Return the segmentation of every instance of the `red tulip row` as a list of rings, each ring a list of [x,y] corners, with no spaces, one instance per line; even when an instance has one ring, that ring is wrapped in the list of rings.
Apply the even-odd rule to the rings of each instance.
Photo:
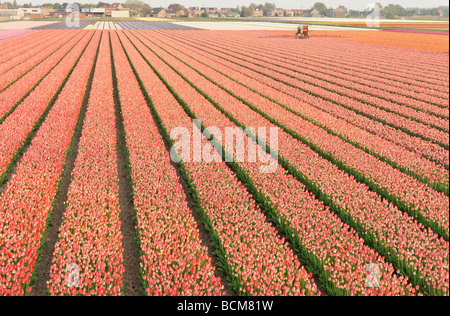
[[[413,108],[412,103],[404,100],[392,100],[398,99],[398,95],[394,97],[386,92],[382,91],[353,82],[342,80],[328,74],[325,75],[313,70],[308,70],[304,67],[298,67],[296,72],[291,68],[272,64],[271,69],[287,76],[326,90],[346,98],[342,99],[329,96],[326,96],[336,102],[349,102],[356,101],[363,104],[364,108],[368,108],[367,114],[387,121],[393,124],[397,120],[401,120],[407,122],[399,126],[422,135],[425,137],[431,138],[433,134],[428,134],[417,129],[413,129],[412,125],[416,122],[438,129],[448,131],[448,113],[447,109],[440,108],[433,106],[429,106],[425,103],[421,105],[414,106],[422,110],[429,110],[442,117],[439,117],[423,111],[419,111]],[[268,67],[274,58],[259,55],[253,58],[257,60],[259,65]],[[354,106],[355,109],[361,110],[363,108]],[[404,97],[403,99],[410,100],[410,98]],[[394,118],[388,118],[389,114]],[[436,141],[441,141],[438,137]]]
[[[439,88],[448,89],[448,76],[442,77],[443,72],[445,72],[445,65],[449,63],[444,54],[421,52],[396,48],[382,47],[377,47],[372,45],[353,43],[346,43],[341,41],[327,40],[313,40],[306,44],[299,42],[292,42],[287,45],[284,39],[272,39],[268,41],[264,41],[265,46],[275,48],[280,46],[282,54],[287,51],[297,56],[309,55],[325,61],[340,65],[344,68],[352,68],[356,67],[364,71],[372,72],[377,76],[400,80],[400,81],[420,86],[426,84],[435,85],[434,89],[439,91]],[[252,37],[248,36],[248,32],[228,32],[224,38],[237,38],[261,41],[259,38],[264,38],[264,34],[256,31]],[[429,60],[433,60],[440,65],[439,70],[431,70],[434,66],[426,65]],[[358,58],[359,63],[355,66],[355,58]],[[391,62],[394,59],[399,61],[395,63]]]
[[[242,162],[237,164],[241,171],[246,172],[252,180],[255,189],[262,196],[266,203],[277,205],[276,215],[279,220],[286,223],[292,231],[288,236],[298,243],[299,247],[304,248],[304,257],[309,258],[311,268],[318,265],[321,269],[319,274],[324,277],[329,293],[344,295],[408,295],[416,293],[416,289],[411,287],[403,277],[397,277],[391,264],[386,263],[383,258],[367,246],[363,242],[349,226],[341,222],[339,218],[309,193],[301,183],[290,175],[283,168],[277,168],[275,173],[261,173],[259,168],[266,164],[259,162],[255,163]],[[223,133],[227,127],[237,127],[210,103],[186,83],[173,85],[176,94],[185,101],[190,110],[198,116],[206,126],[217,126]],[[376,289],[366,287],[367,273],[365,269],[369,263],[376,263],[382,272],[380,288]],[[152,63],[156,57],[146,50],[145,55]],[[161,70],[166,75],[172,71],[162,66]],[[177,117],[183,116],[188,120],[187,114],[177,111]],[[241,136],[248,142],[254,142],[241,132]],[[175,82],[175,77],[171,77],[170,83]],[[266,154],[266,161],[272,159]]]
[[[70,40],[49,56],[41,63],[21,77],[6,89],[0,93],[0,119],[5,118],[14,108],[26,95],[32,91],[35,86],[54,68],[67,53],[86,33],[78,33],[75,37],[71,38],[68,36],[64,37]],[[29,63],[26,62],[16,68],[20,68],[24,65]]]
[[[0,241],[0,295],[22,295],[28,292],[29,288],[30,278],[32,276],[42,237],[45,231],[49,212],[52,208],[52,204],[58,188],[58,182],[63,171],[66,156],[75,128],[83,99],[90,68],[92,68],[98,42],[100,37],[96,34],[79,61],[43,124],[33,139],[30,146],[18,164],[15,172],[8,183],[0,198],[0,233],[2,237]]]
[[[36,44],[33,40],[37,38],[40,40],[46,38],[46,36],[50,36],[50,31],[35,31],[29,33],[26,35],[5,41],[0,43],[0,47],[4,52],[0,58],[0,64],[1,64],[17,56],[31,48],[35,46]]]
[[[312,150],[283,131],[279,131],[279,152],[286,165],[312,189],[323,200],[337,211],[361,233],[366,241],[373,246],[399,269],[408,274],[414,283],[423,286],[427,292],[448,294],[448,242],[440,238],[430,230],[426,230],[421,224],[417,224],[413,219],[369,190],[367,186],[359,183],[328,161],[322,158]],[[191,81],[196,83],[230,115],[244,126],[276,127],[265,119],[185,65],[167,54],[147,40],[138,35],[150,47]],[[135,41],[145,56],[151,56],[152,52]],[[151,58],[150,63],[155,66],[161,62]],[[160,72],[165,75],[169,72],[165,70]],[[167,81],[172,83],[175,78]]]
[[[4,41],[0,43],[0,47],[4,53],[0,57],[0,64],[26,51],[32,47],[36,45],[35,40],[36,38],[41,39],[51,34],[51,31],[33,31],[27,33],[25,35],[15,38],[11,38],[10,40]]]
[[[61,86],[89,41],[92,35],[91,33],[85,32],[81,36],[73,39],[61,53],[66,53],[66,57],[56,56],[62,59],[16,109],[3,122],[0,126],[0,175],[6,172],[11,161],[15,156],[17,151],[27,143],[27,139],[40,120],[49,109],[49,105]]]
[[[120,212],[118,190],[115,119],[110,49],[109,36],[108,32],[103,32],[93,79],[92,86],[81,138],[79,144],[78,154],[72,174],[72,180],[68,193],[65,212],[54,254],[48,286],[51,295],[75,295],[79,294],[90,295],[120,295],[122,291],[122,281],[124,270],[119,216]],[[75,271],[73,276],[69,271]]]
[[[336,58],[328,58],[321,56],[320,60],[327,66],[348,74],[345,69],[349,69],[353,73],[355,77],[374,81],[386,84],[390,84],[395,87],[404,89],[405,95],[410,95],[426,101],[429,96],[432,96],[438,98],[448,98],[448,90],[446,94],[445,91],[439,90],[439,88],[445,88],[440,81],[430,83],[422,81],[420,77],[416,77],[421,81],[399,77],[398,74],[402,75],[400,71],[388,73],[390,69],[386,69],[384,73],[380,68],[381,67],[367,65],[366,69],[365,67],[359,63],[356,65],[353,58],[346,62],[345,62],[340,59],[336,64]],[[421,56],[423,60],[429,56],[425,53],[414,53],[416,54],[409,59],[416,61],[414,62],[417,66],[417,58]],[[302,59],[314,60],[315,56],[308,53],[302,55]],[[398,64],[402,63],[401,59],[402,55],[395,54],[395,60],[399,60]],[[355,53],[354,48],[347,47],[351,55]],[[360,60],[364,58],[364,54],[358,57]],[[359,74],[355,73],[357,69],[361,70]],[[322,47],[323,51],[326,52],[326,47]],[[389,60],[393,60],[392,55],[391,55]],[[417,76],[417,71],[412,75]],[[378,60],[385,57],[377,57]],[[296,53],[291,51],[291,55]],[[436,83],[441,85],[436,87]],[[433,58],[437,57],[433,54]],[[283,51],[283,53],[288,53]]]
[[[25,29],[23,30],[0,30],[0,42],[5,41],[9,41],[17,37],[21,37],[27,34],[32,33],[37,31],[29,29]],[[0,46],[1,47],[3,48],[3,46]]]
[[[36,36],[30,44],[26,45],[25,43],[23,44],[24,48],[20,48],[16,50],[11,52],[16,54],[15,56],[0,64],[0,75],[3,74],[13,68],[19,66],[22,62],[26,61],[46,48],[50,46],[55,43],[60,42],[67,36],[61,33],[57,36],[43,33],[41,36]],[[4,55],[9,55],[8,53]],[[27,42],[30,43],[30,41]]]
[[[265,218],[247,191],[224,162],[184,162],[182,164],[186,179],[193,190],[194,197],[197,206],[202,213],[204,222],[210,230],[212,238],[215,243],[221,264],[231,281],[231,285],[238,295],[315,295],[317,290],[306,270],[302,267],[283,238],[279,238],[274,227],[267,223]],[[149,96],[152,100],[152,106],[156,112],[162,125],[166,132],[178,127],[183,127],[190,131],[192,135],[201,132],[192,126],[192,121],[184,114],[183,110],[168,90],[123,34],[125,32],[119,32],[120,37],[129,56]],[[169,73],[163,73],[173,87],[183,86],[185,82],[179,78],[175,78]],[[152,66],[159,69],[163,66],[162,62],[151,59]],[[193,95],[189,102],[201,101]],[[142,45],[135,41],[135,45],[140,49]],[[220,158],[216,154],[213,158]],[[203,138],[203,144],[207,143]]]
[[[203,63],[218,71],[232,79],[284,106],[295,113],[339,137],[377,156],[404,171],[410,174],[440,191],[448,192],[449,171],[428,160],[408,151],[403,148],[365,131],[327,113],[319,110],[303,102],[299,104],[298,100],[279,90],[290,89],[295,93],[295,89],[286,86],[281,83],[215,56],[212,52],[198,49],[188,44],[183,44],[181,40],[165,34],[158,35],[152,32],[152,38],[158,39],[174,48],[183,52]]]
[[[54,53],[58,53],[65,45],[72,38],[78,35],[79,37],[82,31],[66,31],[67,36],[70,33],[73,37],[66,36],[65,36],[63,41],[59,41],[43,50],[10,71],[0,75],[0,91],[4,90],[7,87],[13,83],[36,66],[41,65],[47,61]]]
[[[373,134],[379,135],[385,139],[404,147],[441,164],[448,165],[449,152],[438,145],[427,142],[419,138],[411,136],[401,131],[366,117],[358,114],[353,111],[303,91],[287,83],[280,82],[269,76],[254,71],[255,65],[245,66],[246,73],[250,72],[252,77],[286,93],[300,100],[317,108],[322,111],[326,112],[343,119],[352,124],[368,131]],[[237,65],[246,65],[238,58],[231,57],[227,55],[214,52],[215,55],[231,61]],[[297,102],[289,105],[297,108],[298,112],[302,107],[298,106]],[[195,45],[194,41],[190,41],[191,45]]]
[[[320,69],[321,72],[327,73],[337,77],[369,86],[375,86],[380,89],[394,93],[396,97],[409,97],[414,100],[405,99],[405,101],[410,101],[419,100],[434,104],[438,104],[442,107],[448,107],[446,102],[442,102],[449,99],[448,93],[439,90],[435,90],[435,85],[422,83],[415,85],[403,83],[395,76],[391,78],[379,77],[378,69],[368,69],[362,72],[359,67],[360,63],[343,64],[333,59],[327,61],[319,57],[320,63],[317,63],[317,56],[314,54],[304,53],[297,51],[293,52],[286,46],[280,46],[272,47],[265,42],[257,41],[251,41],[250,45],[259,52],[270,53],[270,55],[275,54],[274,57],[281,58],[286,62],[285,58],[289,58],[287,65],[300,64],[300,70],[305,67],[316,71]],[[231,42],[238,45],[249,44],[249,37],[241,38],[238,35],[227,39],[228,44]],[[437,109],[427,104],[423,105],[433,113]],[[307,47],[301,46],[302,51]],[[448,112],[443,114],[448,116]],[[221,39],[217,38],[218,43]],[[439,110],[435,113],[441,113]]]
[[[346,95],[398,114],[422,121],[428,124],[440,127],[445,128],[445,124],[433,115],[435,115],[448,118],[448,111],[441,107],[448,103],[448,95],[444,98],[433,98],[427,95],[425,100],[415,100],[416,92],[410,93],[410,96],[401,96],[405,89],[393,88],[389,82],[385,83],[378,83],[369,78],[365,80],[361,78],[355,80],[355,76],[361,73],[360,69],[350,70],[348,75],[343,75],[340,69],[330,69],[330,67],[324,67],[315,60],[308,63],[303,58],[297,62],[298,52],[296,54],[297,57],[281,54],[279,50],[270,52],[265,45],[261,45],[260,42],[247,41],[243,42],[231,40],[233,44],[232,51],[237,52],[246,56],[265,60],[269,59],[273,64],[280,67],[284,73],[302,75],[302,79],[312,83],[319,79],[320,86],[323,83],[330,84],[334,87],[343,91]],[[222,39],[213,39],[207,36],[203,37],[206,42],[222,47],[230,45],[230,40],[225,41]],[[352,91],[348,91],[347,87],[351,87]],[[199,36],[195,37],[198,41]]]
[[[164,43],[171,42],[164,36],[158,44],[179,59],[202,73],[210,80],[215,82],[243,100],[250,103],[258,110],[264,113],[281,126],[295,133],[315,150],[324,154],[332,161],[338,164],[343,168],[355,175],[356,178],[370,186],[379,194],[388,198],[410,214],[414,214],[420,218],[428,225],[448,239],[449,231],[449,199],[444,193],[439,193],[418,181],[412,177],[405,174],[373,156],[330,134],[306,120],[294,115],[286,109],[228,78],[206,65],[215,65],[222,71],[227,71],[226,67],[222,67],[206,59],[203,64],[170,47]],[[194,55],[195,59],[203,56]],[[197,81],[192,78],[193,83]],[[240,80],[240,76],[235,79]]]
[[[368,116],[373,119],[403,130],[407,133],[418,136],[426,140],[430,140],[434,142],[448,147],[449,143],[449,139],[448,132],[431,128],[423,123],[414,121],[410,119],[392,112],[392,108],[385,111],[380,108],[371,106],[370,104],[386,104],[390,102],[376,98],[374,99],[363,95],[359,92],[351,84],[348,88],[327,82],[305,74],[300,74],[294,71],[283,68],[274,64],[272,58],[263,57],[252,51],[252,57],[246,56],[241,52],[248,50],[242,47],[234,49],[227,47],[225,48],[203,43],[203,46],[213,49],[240,60],[242,64],[259,72],[267,75],[279,81],[288,83],[293,86],[311,94],[316,95],[337,104]],[[445,126],[445,121],[441,119],[422,112],[418,112],[420,117],[429,124],[440,127]],[[399,108],[399,105],[392,104],[392,107]],[[412,108],[406,111],[413,112]]]
[[[170,156],[166,150],[164,142],[159,132],[123,49],[115,32],[111,36],[115,68],[127,145],[129,152],[129,156],[139,239],[142,248],[141,263],[141,271],[147,295],[221,295],[222,286],[220,278],[215,276],[211,260],[207,253],[207,248],[201,245],[198,228],[187,203],[185,195],[175,168],[171,165]]]
[[[426,120],[426,116],[423,115],[423,112],[430,114],[432,119],[436,116],[448,119],[448,111],[446,111],[446,104],[448,104],[448,95],[441,97],[433,97],[426,93],[419,94],[415,91],[409,91],[409,93],[402,88],[393,87],[390,82],[382,83],[376,83],[370,75],[368,79],[355,78],[361,71],[356,69],[349,71],[348,75],[343,75],[337,68],[333,70],[324,68],[318,72],[320,65],[315,67],[312,63],[308,68],[303,62],[301,67],[296,69],[289,66],[300,66],[300,63],[293,63],[290,65],[283,65],[286,60],[280,59],[282,67],[293,69],[297,71],[343,87],[351,87],[357,90],[359,94],[347,94],[350,96],[376,106],[399,114],[403,116],[423,121],[427,124],[441,126],[437,125],[440,121]],[[269,56],[274,57],[271,53]]]
[[[420,52],[396,48],[376,47],[372,45],[353,43],[345,43],[337,41],[329,42],[316,41],[307,47],[306,51],[319,57],[319,58],[328,57],[340,63],[342,59],[354,66],[355,57],[357,57],[362,68],[369,67],[377,69],[384,72],[390,73],[394,75],[398,74],[399,78],[410,78],[419,82],[426,82],[445,87],[445,83],[449,83],[449,77],[444,75],[448,61],[444,54],[436,53]],[[292,52],[298,51],[302,45],[301,43],[295,43],[290,48]],[[435,64],[440,66],[429,65],[430,60],[436,60]],[[392,63],[393,58],[400,61],[397,63]]]

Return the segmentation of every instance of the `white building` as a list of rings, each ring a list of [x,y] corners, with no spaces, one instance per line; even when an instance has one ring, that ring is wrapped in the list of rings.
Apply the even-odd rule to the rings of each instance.
[[[24,12],[20,10],[16,9],[0,9],[0,20],[19,20],[23,18],[24,16]]]
[[[20,8],[17,10],[23,11],[24,15],[35,14],[42,14],[43,12],[42,8]]]
[[[101,17],[103,17],[104,16],[106,12],[105,8],[91,8],[90,10],[90,14],[94,16]]]
[[[129,18],[130,16],[130,15],[129,11],[111,11],[111,17],[114,18]]]

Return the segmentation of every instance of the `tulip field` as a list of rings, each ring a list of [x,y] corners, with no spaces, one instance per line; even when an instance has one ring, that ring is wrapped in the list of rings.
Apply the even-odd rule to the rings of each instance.
[[[120,27],[72,29],[46,27],[0,32],[0,296],[81,295],[224,296],[449,296],[449,54],[325,38],[297,40],[262,31],[211,31],[170,25],[121,22]],[[186,159],[175,146],[180,140],[179,129],[203,147],[200,154],[189,144],[194,159]],[[277,131],[276,156],[272,142],[258,131]],[[235,132],[236,146],[229,146],[224,137],[231,128]],[[238,148],[238,140],[255,153]],[[277,166],[272,172],[263,172],[267,166]]]

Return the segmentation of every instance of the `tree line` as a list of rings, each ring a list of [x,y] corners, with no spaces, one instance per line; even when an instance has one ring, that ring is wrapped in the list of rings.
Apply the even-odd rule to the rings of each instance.
[[[382,6],[379,2],[377,4],[380,10],[380,15],[389,19],[392,19],[398,17],[408,17],[422,15],[426,15],[437,16],[442,15],[445,17],[449,17],[449,6],[441,6],[433,8],[424,8],[410,7],[406,8],[397,4],[390,4],[386,6]],[[263,16],[268,16],[270,11],[278,9],[275,3],[266,2],[265,4],[259,4],[253,3],[248,6],[239,6],[235,9],[231,10],[237,12],[243,17],[249,17],[253,15],[255,10],[263,11]],[[130,15],[138,15],[145,16],[149,14],[153,8],[147,3],[141,0],[126,0],[123,4],[123,6],[132,10]],[[343,9],[346,15],[352,17],[366,16],[371,12],[367,10],[363,11],[348,9],[343,6],[339,6],[339,8]],[[321,2],[316,2],[310,10],[316,9],[321,15],[325,16],[328,9],[333,9],[327,7],[325,3]],[[32,3],[26,3],[21,6],[18,5],[16,0],[9,2],[2,2],[8,4],[9,8],[15,9],[20,7],[27,8],[33,7]],[[177,12],[186,9],[182,4],[174,3],[169,6],[168,8]],[[44,3],[41,7],[49,7],[57,10],[62,4],[58,2],[53,3]],[[91,7],[96,5],[77,3],[82,7]]]

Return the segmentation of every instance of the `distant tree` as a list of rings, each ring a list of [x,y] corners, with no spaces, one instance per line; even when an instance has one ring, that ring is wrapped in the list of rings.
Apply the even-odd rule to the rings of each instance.
[[[264,6],[264,10],[268,11],[272,11],[276,9],[277,8],[275,4],[274,3],[270,3],[266,2]]]
[[[415,16],[419,15],[420,11],[420,9],[418,8],[406,8],[406,16]]]
[[[184,10],[185,10],[185,7],[183,5],[175,3],[175,4],[168,5],[170,6],[168,7],[169,9],[174,11],[177,12]]]
[[[320,12],[321,15],[325,15],[327,8],[325,4],[321,2],[316,2],[313,7],[313,9],[315,9]]]
[[[126,0],[123,6],[132,9],[142,8],[147,4],[144,1],[136,0]]]
[[[395,13],[394,13],[391,11],[386,10],[384,14],[387,19],[395,19],[396,17]]]
[[[149,5],[145,3],[144,3],[142,7],[141,8],[141,15],[145,17],[146,16],[150,14],[152,10],[152,7]]]
[[[361,16],[361,12],[356,10],[350,10],[348,14],[350,17],[357,17]]]
[[[242,6],[241,9],[241,17],[248,17],[253,16],[253,14],[254,10],[250,7]]]
[[[438,8],[434,8],[432,9],[431,10],[431,15],[434,16],[438,16],[440,15],[440,11],[442,11]]]
[[[348,10],[345,6],[341,5],[337,8],[342,9],[343,9],[344,13],[347,14],[348,12]]]
[[[124,7],[132,9],[132,15],[135,15],[140,14],[140,15],[145,17],[146,16],[151,12],[152,8],[152,7],[143,1],[137,0],[126,0],[126,1],[123,5]]]
[[[387,14],[387,12],[391,12],[396,16],[405,16],[406,14],[406,9],[399,5],[389,4],[388,6],[384,7],[385,14]]]
[[[449,15],[449,6],[440,6],[439,8],[443,13],[444,17],[447,17],[448,19]]]
[[[9,9],[14,8],[14,4],[10,2],[2,2],[7,4]]]

